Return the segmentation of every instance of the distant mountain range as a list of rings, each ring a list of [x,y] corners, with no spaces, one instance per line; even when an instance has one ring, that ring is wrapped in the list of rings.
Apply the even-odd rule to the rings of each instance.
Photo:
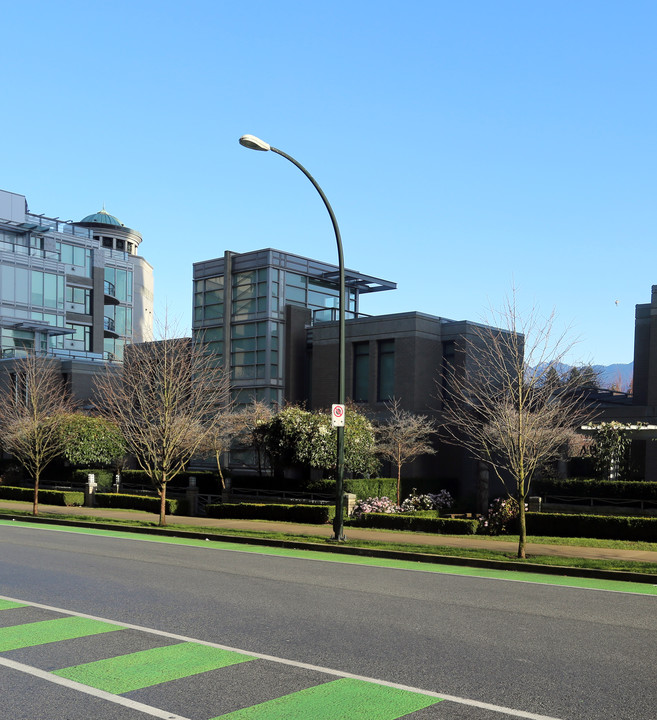
[[[630,363],[622,364],[617,363],[606,366],[598,365],[593,365],[593,370],[598,374],[600,385],[609,389],[612,385],[617,389],[627,392],[631,385],[633,374],[633,362]]]
[[[598,365],[591,366],[598,378],[599,386],[603,388],[612,388],[626,392],[630,391],[633,375],[633,362],[624,364]],[[555,368],[562,377],[567,375],[573,366],[561,363],[556,363]],[[576,367],[582,367],[581,365]]]

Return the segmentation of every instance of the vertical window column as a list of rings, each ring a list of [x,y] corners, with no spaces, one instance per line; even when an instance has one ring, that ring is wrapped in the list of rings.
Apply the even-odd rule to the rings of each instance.
[[[368,402],[369,398],[369,342],[357,342],[353,344],[353,402],[362,403]]]
[[[377,400],[380,402],[387,402],[393,399],[394,395],[395,350],[395,344],[394,340],[380,340],[378,343],[378,365]]]

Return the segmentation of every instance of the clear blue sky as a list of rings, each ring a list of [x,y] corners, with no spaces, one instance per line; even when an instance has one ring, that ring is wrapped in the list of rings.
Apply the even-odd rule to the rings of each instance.
[[[657,3],[637,0],[528,0],[336,1],[325,3],[291,0],[241,3],[220,1],[21,1],[3,5],[0,188],[25,194],[33,212],[75,220],[104,207],[145,237],[140,250],[155,269],[156,307],[190,325],[192,262],[269,246],[335,263],[335,237],[321,199],[299,171],[277,155],[247,151],[236,142],[243,133],[254,133],[297,158],[319,181],[334,208],[342,233],[347,267],[399,283],[396,291],[367,296],[361,309],[371,314],[415,310],[455,319],[480,320],[488,307],[498,307],[515,283],[522,304],[555,312],[582,339],[572,360],[604,364],[632,361],[635,304],[650,300],[651,285],[657,282],[657,100]]]

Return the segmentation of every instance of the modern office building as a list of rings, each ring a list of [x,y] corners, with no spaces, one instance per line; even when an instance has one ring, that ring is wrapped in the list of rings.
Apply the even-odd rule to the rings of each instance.
[[[94,367],[107,361],[120,361],[126,343],[152,340],[153,280],[152,267],[137,253],[142,237],[104,210],[86,217],[79,222],[63,220],[29,212],[25,196],[0,190],[0,354],[4,362],[33,351],[49,354],[61,360],[62,370],[75,393],[86,399]]]
[[[302,402],[308,398],[305,376],[307,328],[323,322],[337,321],[339,300],[338,267],[271,248],[241,254],[228,251],[222,257],[194,264],[193,272],[194,288],[193,331],[196,337],[203,337],[211,349],[220,356],[230,374],[235,397],[239,403],[248,403],[252,398],[280,406],[285,402]],[[394,289],[395,283],[346,270],[347,318],[359,316],[360,296],[365,293]]]
[[[221,357],[230,373],[237,402],[247,403],[253,398],[281,407],[285,402],[303,404],[310,409],[326,409],[337,400],[338,372],[338,324],[339,267],[272,249],[244,253],[226,252],[223,257],[194,264],[194,333]],[[454,321],[417,312],[372,316],[361,313],[360,302],[362,294],[395,289],[396,283],[346,269],[346,396],[371,416],[385,418],[387,402],[397,397],[404,409],[438,418],[448,380],[447,366],[458,368],[467,362],[468,353],[477,352],[478,336],[476,323]],[[426,456],[404,470],[412,476],[433,477],[451,490],[476,495],[480,467],[459,448],[441,444],[437,456]]]

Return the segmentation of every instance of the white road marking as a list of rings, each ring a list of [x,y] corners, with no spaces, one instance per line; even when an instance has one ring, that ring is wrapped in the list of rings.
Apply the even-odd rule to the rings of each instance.
[[[191,642],[301,669],[314,671],[338,677],[358,680],[415,693],[468,706],[505,714],[512,717],[528,720],[562,720],[555,717],[543,715],[428,690],[345,672],[338,670],[264,654],[136,625],[99,617],[92,615],[0,595],[0,599],[66,615],[99,621],[125,628],[184,642]],[[123,705],[134,702],[125,698],[70,681],[40,670],[5,659],[0,656],[0,664],[4,665],[71,688]],[[189,719],[138,703],[134,703],[129,706],[165,720],[189,720]]]

